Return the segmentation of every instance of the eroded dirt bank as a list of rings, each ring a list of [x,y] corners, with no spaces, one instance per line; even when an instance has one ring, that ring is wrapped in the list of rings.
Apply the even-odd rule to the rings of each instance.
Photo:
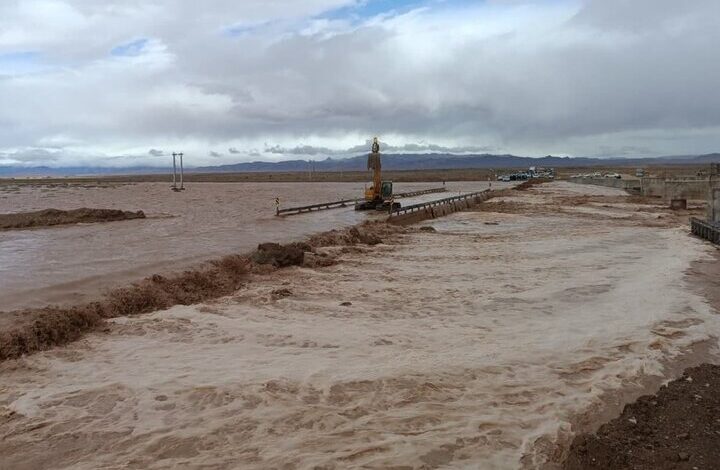
[[[341,262],[324,267],[300,266],[247,274],[245,287],[219,299],[139,316],[110,319],[107,328],[70,345],[0,364],[0,462],[14,469],[324,468],[472,468],[495,469],[536,468],[548,461],[547,442],[568,442],[575,417],[597,408],[608,392],[636,387],[638,377],[665,373],[663,365],[701,342],[716,344],[720,318],[702,295],[688,287],[685,274],[695,260],[708,260],[712,249],[678,226],[683,217],[607,189],[554,183],[486,202],[478,211],[458,213],[379,244],[347,247],[331,243],[316,251],[316,266],[323,266],[322,258],[334,257]]]
[[[82,223],[95,223],[137,219],[145,218],[145,214],[141,211],[125,211],[114,209],[81,208],[69,210],[47,209],[38,211],[4,214],[0,214],[0,230],[22,229],[47,227],[59,225],[68,225]]]
[[[672,371],[668,377],[681,376],[665,386],[650,378],[645,394],[635,401],[627,397],[607,407],[611,413],[603,416],[588,414],[586,422],[576,428],[581,433],[573,439],[571,447],[562,459],[562,470],[599,469],[611,468],[615,470],[716,469],[720,458],[720,366],[707,363],[687,369],[680,375],[683,368],[714,358],[716,364],[720,363],[716,350],[703,351],[705,346],[716,347],[716,341],[700,345],[700,351],[668,364]],[[716,311],[720,310],[720,249],[711,258],[695,261],[685,274],[692,289],[702,294]]]
[[[366,223],[356,227],[326,232],[312,236],[305,242],[283,245],[275,243],[263,243],[250,255],[231,255],[199,265],[193,269],[167,276],[157,274],[126,287],[118,288],[107,292],[102,300],[66,307],[51,306],[38,309],[29,309],[0,313],[0,362],[77,340],[89,331],[104,326],[105,320],[122,316],[131,316],[166,309],[175,305],[190,305],[228,295],[242,287],[251,272],[270,272],[274,269],[300,265],[312,266],[333,264],[335,257],[323,252],[318,253],[317,249],[327,245],[340,246],[350,246],[358,244],[374,245],[382,242],[382,237],[402,232],[402,228],[380,223]]]
[[[578,436],[573,442],[569,455],[563,466],[563,470],[626,470],[714,469],[720,466],[720,373],[720,366],[705,364],[687,370],[681,377],[662,387],[657,394],[644,396],[624,409],[621,415],[603,426],[594,434]]]

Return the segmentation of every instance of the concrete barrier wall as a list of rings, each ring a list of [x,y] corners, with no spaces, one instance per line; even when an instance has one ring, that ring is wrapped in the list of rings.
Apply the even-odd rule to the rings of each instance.
[[[665,178],[641,178],[641,195],[650,197],[654,196],[658,196],[663,197],[666,191]]]
[[[707,198],[709,183],[709,179],[680,179],[650,178],[646,177],[638,180],[609,178],[577,178],[571,179],[568,181],[584,184],[588,184],[622,189],[632,193],[640,194],[649,197],[661,197],[667,200],[681,198],[703,200]]]
[[[641,187],[640,180],[634,180],[611,178],[574,178],[569,180],[569,181],[582,184],[588,184],[600,186],[609,187],[630,191],[639,191],[640,187]]]
[[[680,198],[689,199],[706,199],[709,188],[709,179],[676,179],[654,178],[642,178],[641,183],[641,195],[651,197],[661,197],[667,200]]]
[[[713,187],[710,192],[708,204],[708,220],[713,223],[720,223],[720,187]]]
[[[437,212],[436,213],[437,208],[425,208],[418,211],[397,216],[390,217],[387,222],[394,223],[400,225],[408,225],[416,223],[421,221],[438,217]]]
[[[388,218],[389,223],[401,225],[407,225],[416,223],[425,220],[443,217],[451,214],[469,209],[497,195],[495,190],[475,197],[464,200],[453,201],[438,205],[424,208],[411,212],[399,215],[394,215]]]
[[[679,182],[669,181],[667,184],[668,188],[667,197],[669,199],[677,198],[694,199],[706,199],[709,188],[709,181],[705,180],[706,181],[697,181]]]

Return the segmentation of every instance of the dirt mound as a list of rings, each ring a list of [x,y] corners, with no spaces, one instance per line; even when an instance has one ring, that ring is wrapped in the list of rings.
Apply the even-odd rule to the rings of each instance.
[[[527,180],[512,188],[518,191],[523,191],[544,183],[550,182],[552,180],[540,178],[536,178],[534,179]]]
[[[303,264],[305,251],[311,251],[311,248],[306,244],[301,244],[295,243],[287,245],[282,245],[275,243],[264,243],[259,245],[257,251],[252,256],[253,263],[262,264],[270,264],[279,268],[284,267],[295,266]]]
[[[197,269],[185,271],[181,274],[169,277],[154,275],[128,287],[114,290],[105,295],[107,300],[103,303],[103,313],[105,317],[110,318],[118,316],[140,314],[168,308],[174,305],[188,305],[229,294],[241,287],[251,264],[248,258],[236,255],[232,255],[209,263]]]
[[[146,218],[143,211],[132,212],[113,209],[103,209],[81,208],[80,209],[70,210],[47,209],[39,211],[7,214],[0,214],[0,230],[47,227],[51,226],[84,223],[94,223]]]
[[[187,305],[230,294],[240,287],[250,269],[250,261],[245,257],[234,255],[210,262],[194,270],[190,270],[170,277],[154,275],[130,286],[113,290],[107,293],[102,301],[67,308],[53,307],[11,313],[17,320],[17,326],[9,331],[0,332],[0,361],[21,356],[28,353],[76,340],[85,332],[102,324],[104,319],[145,313],[168,308],[174,305]]]
[[[26,353],[46,349],[52,345],[63,344],[79,339],[85,332],[94,329],[104,321],[99,306],[94,304],[64,309],[50,307],[38,310],[18,312],[17,317],[21,325],[9,331],[0,333],[0,361],[19,357]]]
[[[595,434],[581,435],[575,438],[563,467],[564,470],[621,469],[650,470],[708,468],[716,468],[720,459],[720,382],[720,366],[705,364],[687,370],[682,377],[662,387],[656,395],[640,397],[636,402],[625,407],[621,416],[601,427]]]
[[[131,285],[108,292],[101,301],[67,308],[52,307],[3,313],[16,319],[14,329],[0,332],[0,361],[19,357],[25,354],[73,341],[79,338],[86,332],[102,325],[104,320],[110,318],[135,315],[166,309],[176,305],[189,305],[228,295],[238,290],[251,272],[263,273],[290,266],[322,267],[334,264],[337,260],[325,253],[317,252],[316,248],[333,246],[363,244],[373,245],[382,242],[380,236],[401,233],[404,229],[381,223],[370,223],[355,227],[323,233],[314,236],[307,242],[293,243],[286,245],[271,243],[260,244],[257,250],[248,256],[234,255],[207,262],[195,269],[169,276],[154,275]]]
[[[375,245],[383,243],[383,237],[394,235],[406,231],[402,227],[381,222],[366,222],[357,226],[338,230],[333,230],[312,236],[308,239],[307,243],[312,247],[364,244],[369,245]]]

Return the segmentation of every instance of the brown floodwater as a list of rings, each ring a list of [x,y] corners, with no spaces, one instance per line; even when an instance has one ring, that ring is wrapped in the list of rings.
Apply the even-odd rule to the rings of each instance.
[[[96,224],[86,224],[30,230],[0,232],[0,310],[39,307],[52,303],[67,304],[90,300],[106,290],[155,273],[183,269],[206,259],[230,253],[246,252],[265,241],[282,242],[301,239],[313,233],[354,224],[383,215],[355,212],[351,207],[282,218],[274,217],[275,198],[280,197],[282,208],[358,197],[363,191],[364,183],[191,183],[184,192],[174,193],[164,182],[99,186],[0,186],[0,213],[24,212],[52,208],[68,210],[83,207],[145,211],[148,219]],[[451,182],[446,185],[451,193],[486,190],[488,182]],[[401,192],[437,187],[439,183],[397,183],[394,190]],[[448,197],[447,192],[402,200],[403,204]]]
[[[109,321],[107,327],[69,345],[0,364],[0,468],[20,470],[322,469],[434,468],[500,470],[539,469],[553,455],[554,444],[570,441],[576,417],[595,413],[607,395],[638,390],[643,377],[667,378],[666,364],[700,344],[711,343],[716,350],[720,318],[704,296],[691,290],[686,274],[695,261],[710,261],[715,249],[678,226],[656,227],[658,213],[628,201],[566,202],[577,196],[625,197],[620,190],[560,182],[492,200],[478,208],[422,223],[434,227],[434,233],[414,229],[375,247],[325,247],[323,252],[340,256],[340,263],[323,268],[294,267],[250,279],[248,285],[229,296],[204,303]],[[522,211],[505,210],[515,203]]]

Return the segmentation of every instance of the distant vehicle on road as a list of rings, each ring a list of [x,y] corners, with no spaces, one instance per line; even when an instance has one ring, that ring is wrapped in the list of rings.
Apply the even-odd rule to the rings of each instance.
[[[535,178],[542,178],[553,179],[555,173],[553,168],[530,167],[527,171],[522,171],[510,174],[502,175],[497,175],[497,180],[505,182],[514,181],[523,181]]]

